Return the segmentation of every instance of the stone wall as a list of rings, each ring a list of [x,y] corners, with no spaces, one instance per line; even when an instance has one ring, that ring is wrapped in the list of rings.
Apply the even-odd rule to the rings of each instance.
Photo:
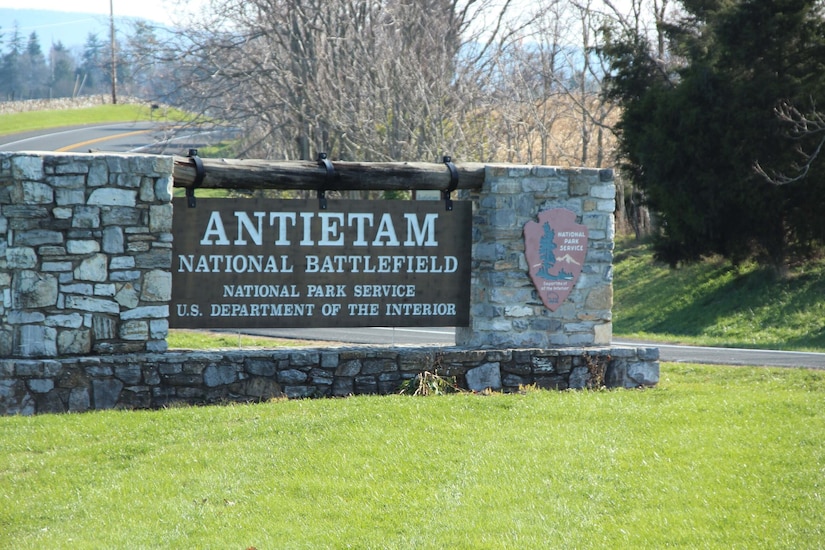
[[[172,157],[126,155],[68,155],[0,154],[0,357],[52,357],[98,353],[165,351],[171,293],[172,221]]]
[[[430,348],[329,348],[278,350],[193,352],[172,351],[161,353],[92,356],[56,359],[0,360],[0,414],[28,414],[118,408],[134,409],[163,407],[178,403],[197,404],[263,401],[280,397],[296,398],[396,393],[402,382],[426,371],[454,378],[460,387],[473,391],[482,391],[488,388],[510,392],[529,385],[554,389],[571,389],[606,386],[630,388],[655,384],[658,380],[658,349],[652,348],[481,349]]]
[[[471,327],[457,329],[456,343],[467,347],[492,346],[536,347],[609,345],[612,338],[612,268],[614,237],[615,188],[612,170],[526,166],[491,166],[486,169],[484,186],[474,198],[478,205],[475,212],[473,235],[471,306]],[[541,211],[563,208],[579,214],[581,223],[587,227],[589,236],[585,265],[572,293],[558,310],[552,312],[543,305],[528,275],[523,229],[526,223],[535,220]]]
[[[648,386],[658,382],[658,349],[610,347],[611,331],[614,185],[611,171],[541,167],[490,166],[483,187],[474,197],[471,327],[457,329],[456,348],[343,349],[199,353],[166,351],[171,295],[172,231],[172,157],[132,155],[0,153],[0,414],[76,411],[116,407],[157,407],[179,401],[202,403],[218,401],[395,392],[402,381],[428,370],[455,377],[462,386],[475,390],[490,388],[511,391],[523,385],[558,388]],[[574,211],[588,230],[588,253],[579,281],[565,303],[553,312],[544,307],[527,273],[522,228],[542,211],[558,208]]]

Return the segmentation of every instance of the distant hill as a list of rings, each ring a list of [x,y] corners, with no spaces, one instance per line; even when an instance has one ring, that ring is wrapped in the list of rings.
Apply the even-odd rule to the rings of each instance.
[[[0,8],[0,51],[5,51],[8,39],[16,25],[25,43],[32,32],[36,32],[43,52],[47,55],[52,43],[62,42],[68,49],[80,48],[84,45],[89,34],[94,32],[102,41],[108,41],[109,33],[109,17],[105,15],[22,9]],[[115,17],[115,25],[124,24],[124,31],[128,30],[125,25],[133,19]]]

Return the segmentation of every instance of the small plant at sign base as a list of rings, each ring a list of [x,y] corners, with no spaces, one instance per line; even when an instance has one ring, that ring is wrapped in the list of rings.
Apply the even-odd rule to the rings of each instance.
[[[399,388],[399,393],[405,395],[419,395],[423,396],[436,395],[441,395],[460,392],[461,390],[457,385],[454,377],[444,377],[437,374],[425,371],[410,379],[404,381]]]
[[[608,357],[601,360],[593,358],[589,356],[585,356],[584,359],[588,372],[588,376],[586,385],[587,389],[600,389],[604,388],[605,372],[606,372],[607,362],[611,359]]]

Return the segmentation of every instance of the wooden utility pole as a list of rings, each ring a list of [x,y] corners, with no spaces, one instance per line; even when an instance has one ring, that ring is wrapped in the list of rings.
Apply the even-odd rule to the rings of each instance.
[[[110,32],[111,54],[111,89],[112,103],[117,104],[117,73],[115,37],[114,12],[113,11],[113,0],[110,0]]]

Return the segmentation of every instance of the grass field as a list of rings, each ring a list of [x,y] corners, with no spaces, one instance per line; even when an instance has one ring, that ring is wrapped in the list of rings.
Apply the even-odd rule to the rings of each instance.
[[[661,384],[657,389],[577,392],[530,391],[516,395],[456,395],[436,397],[377,396],[330,400],[279,401],[256,405],[0,418],[0,548],[162,548],[496,548],[822,548],[825,531],[825,372],[664,364]]]
[[[628,240],[617,242],[614,272],[614,333],[618,336],[703,345],[794,350],[825,351],[825,260],[812,261],[803,266],[796,267],[786,279],[778,279],[771,269],[750,264],[737,267],[722,259],[711,259],[674,270],[654,261],[649,245]]]
[[[192,117],[177,109],[166,109],[152,110],[148,104],[107,104],[89,108],[24,112],[0,115],[0,136],[5,135],[44,129],[113,122],[119,122],[153,120],[167,120],[173,122],[184,121]]]

